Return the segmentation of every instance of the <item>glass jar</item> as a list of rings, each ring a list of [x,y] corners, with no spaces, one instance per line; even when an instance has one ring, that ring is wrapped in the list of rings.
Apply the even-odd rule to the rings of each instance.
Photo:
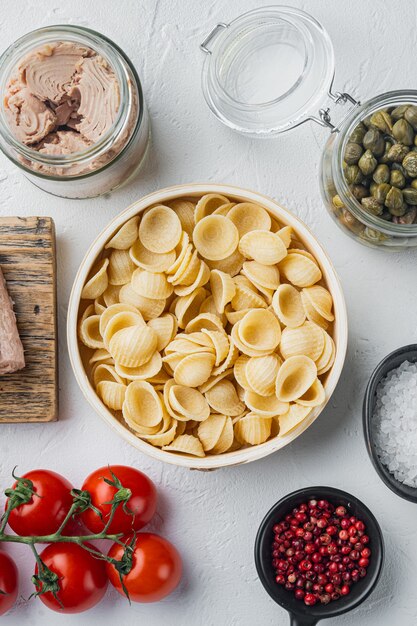
[[[3,101],[8,82],[19,62],[30,52],[46,45],[58,42],[74,42],[90,48],[105,59],[116,75],[120,94],[120,102],[115,120],[107,132],[94,143],[84,150],[64,155],[43,154],[22,143],[14,136],[6,118],[4,101],[0,107],[0,148],[9,159],[18,166],[32,183],[49,193],[65,198],[84,198],[93,197],[107,193],[119,187],[135,174],[143,161],[149,140],[149,122],[140,81],[136,71],[130,60],[120,48],[105,36],[87,28],[69,25],[58,25],[42,28],[28,33],[11,45],[0,57],[0,91]]]
[[[216,25],[200,46],[206,55],[202,73],[202,89],[208,105],[219,120],[234,130],[253,137],[272,137],[296,127],[310,120],[328,128],[331,133],[322,154],[320,173],[320,189],[326,208],[342,230],[363,244],[395,250],[417,246],[417,224],[399,224],[385,221],[364,211],[349,189],[343,173],[343,153],[349,136],[356,125],[376,110],[401,104],[417,104],[417,90],[399,91],[382,94],[362,104],[346,93],[333,92],[334,58],[332,43],[326,31],[313,17],[295,8],[282,6],[269,6],[245,13],[228,24],[222,23]]]

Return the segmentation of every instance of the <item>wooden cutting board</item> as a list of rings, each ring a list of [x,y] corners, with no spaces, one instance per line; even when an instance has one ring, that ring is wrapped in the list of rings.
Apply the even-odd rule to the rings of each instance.
[[[0,262],[9,293],[13,301],[20,335],[25,351],[26,366],[23,370],[0,377],[0,423],[29,422],[44,422],[56,420],[58,416],[57,336],[56,317],[56,267],[55,232],[53,220],[48,217],[0,217]]]

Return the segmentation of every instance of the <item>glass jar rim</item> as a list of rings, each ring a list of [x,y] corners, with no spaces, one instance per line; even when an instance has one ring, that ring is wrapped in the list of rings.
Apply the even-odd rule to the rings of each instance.
[[[355,218],[370,228],[380,231],[388,235],[404,236],[417,235],[417,224],[398,224],[386,221],[363,210],[362,206],[352,194],[343,172],[343,158],[346,144],[351,133],[358,123],[373,113],[386,107],[397,106],[403,104],[417,104],[417,90],[398,90],[382,93],[366,101],[359,107],[352,110],[351,114],[347,117],[341,130],[337,136],[332,158],[332,165],[335,187],[342,201]]]
[[[109,166],[124,153],[140,126],[143,115],[143,94],[139,77],[131,61],[119,46],[106,36],[88,27],[58,24],[33,30],[25,34],[8,47],[0,56],[0,75],[2,75],[0,90],[4,93],[5,85],[18,61],[30,51],[39,46],[59,40],[73,41],[90,47],[104,57],[115,72],[119,84],[120,96],[120,104],[115,121],[105,134],[96,142],[84,150],[65,155],[54,155],[42,154],[16,139],[7,122],[3,108],[0,106],[0,139],[3,151],[18,166],[39,177],[59,180],[83,178],[90,176]],[[20,161],[16,160],[4,147],[12,146],[18,154],[33,162],[54,167],[78,164],[88,164],[93,158],[97,158],[109,150],[126,129],[132,107],[131,83],[125,63],[132,73],[136,83],[138,99],[138,114],[135,124],[135,128],[125,146],[112,160],[96,170],[75,176],[45,174],[27,167]]]

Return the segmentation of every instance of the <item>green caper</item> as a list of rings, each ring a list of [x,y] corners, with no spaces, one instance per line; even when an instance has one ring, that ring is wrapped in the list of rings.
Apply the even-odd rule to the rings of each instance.
[[[404,118],[409,122],[414,129],[415,130],[417,130],[417,106],[413,105],[410,105],[407,109],[404,114]]]
[[[406,111],[409,107],[411,105],[401,105],[399,106],[394,108],[391,112],[391,117],[395,120],[397,120],[403,118]]]
[[[411,181],[410,186],[415,189],[417,189],[417,178],[416,178]]]
[[[365,186],[361,185],[353,185],[351,188],[352,195],[358,200],[362,200],[361,199],[366,197],[370,194],[368,190]]]
[[[360,144],[352,142],[348,142],[345,149],[344,158],[345,161],[348,165],[357,164],[363,152],[363,148]]]
[[[383,164],[389,163],[388,154],[390,149],[393,144],[393,142],[389,140],[386,140],[385,143],[384,152],[380,158],[379,157],[379,162]]]
[[[373,173],[373,178],[374,182],[378,184],[382,183],[386,183],[389,181],[390,175],[390,170],[387,164],[381,164],[379,165],[378,165]]]
[[[391,187],[386,197],[385,201],[385,205],[389,210],[391,214],[399,216],[404,214],[406,209],[403,197],[401,190],[395,187]]]
[[[355,143],[361,144],[367,131],[367,129],[363,123],[361,121],[355,128],[352,132],[349,138],[349,141]]]
[[[410,209],[402,216],[397,218],[396,222],[400,224],[412,224],[416,222],[417,214],[417,207],[410,207]]]
[[[361,183],[363,179],[363,175],[358,165],[348,165],[345,171],[345,177],[348,184],[359,184]]]
[[[402,190],[403,196],[405,201],[410,205],[417,205],[417,190],[412,187],[407,187]]]
[[[384,204],[387,196],[391,188],[391,186],[387,183],[382,183],[378,185],[377,186],[373,194],[375,198],[380,204]]]
[[[370,184],[369,189],[371,195],[375,195],[374,194],[378,185],[376,182],[372,181]]]
[[[366,150],[366,151],[360,158],[358,162],[359,167],[364,175],[366,176],[373,173],[377,165],[377,161],[373,154],[370,150]]]
[[[363,145],[366,150],[370,150],[375,156],[382,156],[385,149],[385,145],[382,133],[375,128],[370,128],[366,133],[363,139]]]
[[[417,152],[409,152],[404,158],[402,161],[402,164],[405,170],[408,175],[409,176],[413,178],[417,176]]]
[[[404,119],[400,119],[396,121],[393,127],[392,133],[396,140],[401,143],[408,146],[412,146],[414,139],[414,134],[412,126]]]
[[[371,116],[370,121],[371,125],[377,128],[384,133],[390,133],[391,135],[393,126],[392,121],[390,114],[387,111],[381,110],[376,112]]]
[[[389,181],[392,187],[393,186],[401,189],[406,186],[405,185],[406,183],[404,174],[399,170],[394,170],[394,168],[391,172]]]
[[[340,209],[344,207],[345,206],[339,195],[335,195],[332,199],[332,202],[334,206],[336,209]]]
[[[388,152],[387,157],[390,162],[396,162],[401,163],[409,151],[409,148],[400,143],[397,143],[392,145]]]
[[[375,215],[379,215],[382,213],[383,209],[383,205],[377,201],[374,197],[366,197],[361,200],[361,204],[365,210]]]

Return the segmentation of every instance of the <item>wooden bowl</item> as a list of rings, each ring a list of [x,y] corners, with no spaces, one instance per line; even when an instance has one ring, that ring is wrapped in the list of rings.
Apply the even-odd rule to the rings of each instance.
[[[67,334],[69,354],[74,374],[83,393],[96,412],[121,436],[139,450],[159,460],[189,468],[207,470],[254,461],[270,454],[289,444],[306,430],[317,418],[329,400],[339,379],[345,359],[348,333],[346,309],[341,285],[331,261],[305,224],[273,200],[258,193],[227,185],[206,183],[208,184],[185,184],[159,190],[140,199],[112,220],[89,248],[75,278],[68,307]],[[90,382],[85,366],[86,354],[77,337],[77,323],[79,315],[82,288],[93,265],[102,252],[106,243],[124,223],[133,216],[141,213],[150,206],[165,203],[181,197],[199,197],[208,193],[217,193],[222,194],[237,202],[254,202],[264,207],[284,225],[288,225],[292,227],[297,239],[312,253],[320,265],[324,279],[333,298],[335,318],[332,334],[336,348],[336,356],[333,366],[322,379],[326,394],[326,400],[321,406],[314,408],[307,418],[285,436],[281,438],[274,438],[262,444],[219,455],[210,455],[200,458],[164,451],[138,438],[125,424],[118,420],[99,398]]]

